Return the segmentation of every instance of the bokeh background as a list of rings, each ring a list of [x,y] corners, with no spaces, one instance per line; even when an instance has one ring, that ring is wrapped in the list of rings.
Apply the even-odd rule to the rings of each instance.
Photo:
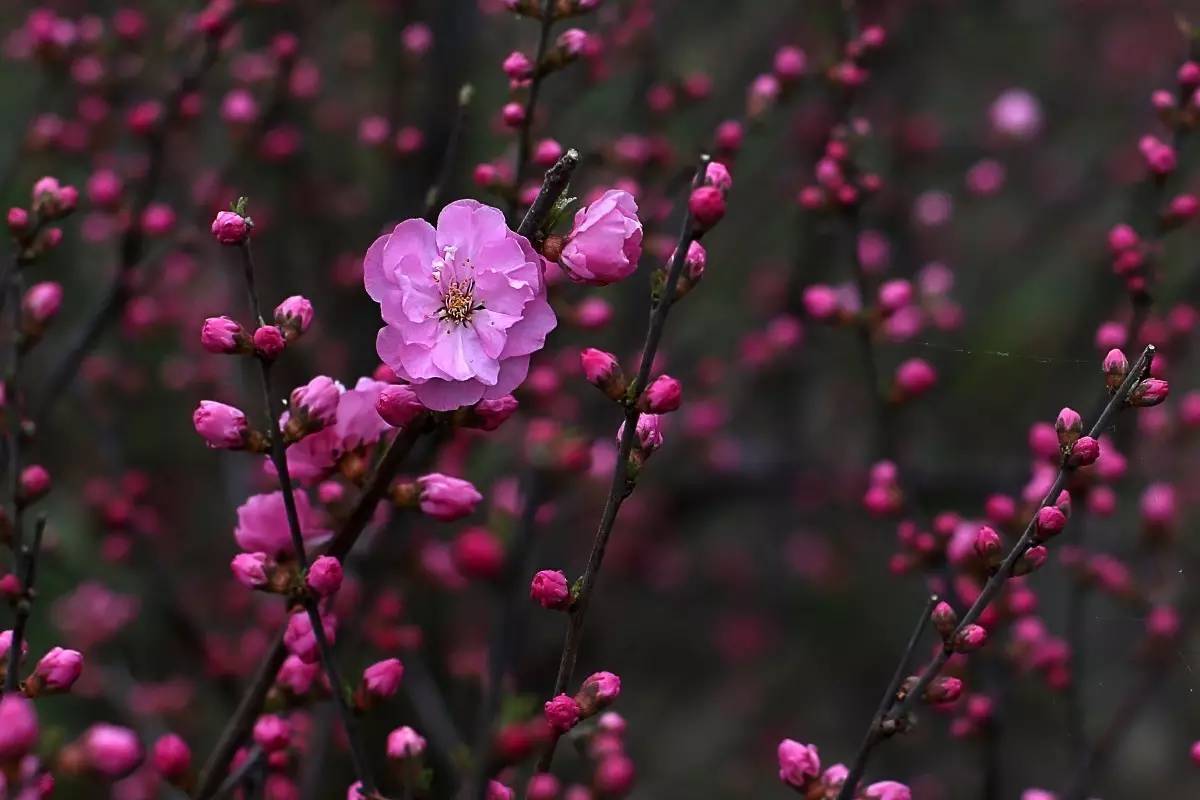
[[[632,361],[644,330],[648,274],[670,246],[688,173],[721,121],[745,117],[748,86],[784,44],[805,49],[810,73],[747,125],[726,219],[709,235],[706,278],[671,315],[661,364],[684,383],[686,400],[618,522],[579,667],[619,672],[639,798],[782,798],[773,751],[782,736],[818,743],[825,761],[850,760],[928,589],[920,573],[893,574],[896,522],[870,517],[860,504],[875,451],[874,412],[854,332],[807,320],[799,298],[804,285],[850,281],[851,245],[845,226],[797,205],[838,107],[819,75],[837,50],[840,11],[836,1],[611,0],[577,23],[603,41],[603,51],[548,78],[534,130],[584,154],[571,193],[582,197],[622,179],[636,181],[649,243],[642,271],[607,290],[556,289],[562,325],[520,395],[524,419],[545,417],[607,446],[620,415],[577,374],[577,349],[597,345]],[[156,195],[177,217],[169,234],[151,238],[120,313],[42,423],[31,457],[53,471],[50,535],[31,635],[33,653],[58,644],[86,649],[86,675],[75,695],[40,702],[47,748],[106,718],[153,734],[174,729],[203,757],[280,616],[272,597],[248,597],[228,575],[235,507],[268,484],[252,458],[206,450],[188,422],[200,398],[253,404],[254,374],[199,349],[199,321],[216,313],[245,317],[235,263],[206,233],[213,213],[239,194],[249,196],[265,303],[303,292],[318,309],[314,328],[278,367],[292,386],[321,371],[348,383],[375,370],[378,310],[361,289],[361,253],[388,224],[418,214],[440,166],[460,84],[476,90],[445,195],[503,203],[471,180],[476,163],[511,163],[515,140],[497,119],[509,91],[499,63],[515,47],[531,53],[538,26],[485,0],[250,1],[198,92],[197,115],[173,128]],[[951,323],[877,345],[881,386],[904,358],[922,357],[938,369],[937,389],[894,413],[895,456],[924,528],[943,510],[978,519],[989,494],[1018,494],[1029,476],[1028,428],[1069,404],[1088,414],[1102,401],[1097,327],[1129,315],[1123,287],[1108,265],[1106,231],[1147,211],[1137,138],[1162,131],[1148,100],[1188,55],[1178,19],[1200,19],[1200,4],[1108,0],[862,1],[859,16],[889,32],[853,111],[872,126],[866,158],[885,186],[863,209],[863,225],[892,277],[914,278],[933,261],[953,272]],[[111,167],[136,185],[146,146],[124,123],[138,101],[163,96],[200,53],[186,29],[191,3],[51,0],[40,5],[98,33],[48,61],[23,53],[20,32],[34,3],[10,0],[0,7],[0,200],[25,205],[32,180],[49,173],[82,187],[95,170]],[[919,729],[882,747],[869,774],[909,782],[919,800],[1017,796],[1028,786],[1063,789],[1075,761],[1062,692],[1007,662],[1000,640],[968,676],[969,689],[992,693],[1001,707],[996,741],[949,735],[949,715],[923,709]],[[390,597],[403,609],[392,631],[443,690],[459,727],[472,733],[489,624],[505,588],[477,582],[451,589],[422,570],[421,552],[466,526],[398,517],[373,531],[354,591],[365,610]],[[1094,787],[1103,799],[1187,797],[1200,791],[1200,772],[1186,753],[1200,733],[1197,639],[1189,634]],[[1183,556],[1165,566],[1140,535],[1138,498],[1149,483],[1173,483],[1182,507],[1176,545],[1187,552],[1197,491],[1195,440],[1172,428],[1164,435],[1120,431],[1130,463],[1114,516],[1085,520],[1089,546],[1122,557],[1159,598],[1181,601],[1197,591]],[[84,205],[40,272],[67,287],[63,311],[25,370],[33,401],[104,296],[119,259],[120,217]],[[1144,613],[1099,595],[1088,605],[1083,695],[1093,736],[1137,679]],[[477,483],[488,503],[474,519],[507,537],[514,525],[504,499],[520,469],[522,422],[422,457]],[[582,568],[608,479],[586,472],[567,475],[538,530],[531,568]],[[552,683],[563,629],[560,617],[523,602],[519,654],[504,712],[516,720],[538,708]],[[1200,240],[1187,226],[1169,236],[1155,266],[1151,320],[1200,299]],[[1020,142],[998,135],[988,113],[995,99],[1015,87],[1035,96],[1043,118],[1037,135]],[[1032,581],[1047,628],[1062,635],[1069,575],[1055,557]],[[349,674],[381,656],[377,641],[349,623],[338,650]],[[233,125],[222,118],[222,98],[238,87],[257,98],[262,124]],[[593,294],[612,303],[613,322],[594,332],[569,323],[571,311]],[[1168,357],[1173,399],[1198,386],[1184,335]],[[344,751],[310,778],[319,798],[338,796],[351,777]],[[403,701],[368,718],[377,757],[385,732],[415,716]],[[298,64],[282,82],[269,44],[282,31],[299,38]],[[988,194],[968,189],[967,171],[989,158],[1003,168],[1003,185]],[[123,44],[112,30],[119,6],[143,12],[146,35]],[[1183,136],[1175,188],[1195,188],[1200,152]],[[769,327],[785,313],[801,320],[800,340],[771,345]],[[105,797],[94,783],[64,779],[56,797]],[[712,81],[708,96],[689,100],[680,84],[701,74]],[[584,776],[582,760],[562,751],[559,773]],[[313,710],[315,729],[337,727],[327,710]],[[382,143],[369,142],[374,116],[388,128]],[[999,776],[999,794],[984,794],[988,772]]]

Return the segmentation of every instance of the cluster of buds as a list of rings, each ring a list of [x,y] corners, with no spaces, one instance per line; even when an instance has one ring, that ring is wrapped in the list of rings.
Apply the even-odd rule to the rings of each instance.
[[[283,432],[285,441],[291,443],[324,429],[334,423],[336,419],[338,403],[344,387],[327,376],[317,376],[304,385],[295,389],[290,395],[288,420],[284,425]]]
[[[1061,454],[1065,465],[1072,469],[1089,466],[1095,463],[1100,455],[1100,443],[1093,437],[1083,435],[1083,422],[1081,416],[1071,408],[1064,407],[1056,418],[1055,429]]]
[[[832,134],[826,144],[823,156],[815,165],[813,183],[803,187],[796,198],[802,208],[812,211],[826,211],[850,209],[858,205],[864,197],[878,192],[883,182],[877,174],[863,171],[855,160],[855,142],[869,128],[864,120],[855,120],[849,127],[839,126]]]
[[[1134,294],[1144,291],[1146,286],[1146,269],[1148,262],[1148,248],[1134,228],[1127,224],[1117,224],[1108,232],[1108,244],[1112,259],[1113,273],[1125,280],[1127,291]]]
[[[656,414],[641,413],[637,417],[636,426],[627,466],[627,482],[635,483],[642,467],[654,451],[661,447],[664,441],[660,416]],[[626,422],[622,422],[616,434],[616,440],[619,447],[625,435]]]
[[[58,647],[54,647],[39,660],[32,673],[19,683],[20,690],[28,699],[42,695],[64,693],[69,691],[81,675],[83,667],[83,656],[79,651]],[[9,665],[13,636],[13,630],[0,631],[0,680],[5,677]],[[28,651],[28,642],[22,641],[21,652],[16,663],[21,665]]]
[[[74,186],[63,185],[54,177],[43,177],[33,185],[31,209],[12,206],[7,212],[6,221],[10,233],[20,248],[18,259],[21,264],[29,263],[58,245],[62,239],[62,230],[47,224],[62,219],[74,211],[78,202],[78,191]]]
[[[553,730],[560,734],[568,732],[582,720],[592,717],[613,703],[620,694],[621,682],[618,676],[610,672],[601,671],[593,674],[584,680],[578,692],[573,696],[561,694],[544,703],[544,715],[547,722]]]
[[[796,86],[800,78],[804,76],[808,68],[808,59],[805,51],[798,47],[789,45],[779,48],[774,55],[771,71],[760,74],[751,81],[747,91],[746,117],[752,121],[760,118],[780,101]]]
[[[885,29],[877,25],[872,25],[863,28],[857,37],[846,44],[842,59],[828,68],[827,77],[834,84],[848,91],[856,89],[865,84],[869,77],[869,71],[862,65],[865,60],[884,46],[887,36]]]

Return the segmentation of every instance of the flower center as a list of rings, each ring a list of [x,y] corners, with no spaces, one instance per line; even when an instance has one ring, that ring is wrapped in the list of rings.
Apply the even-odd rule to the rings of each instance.
[[[457,324],[465,324],[469,321],[473,312],[477,307],[473,300],[474,280],[465,281],[451,281],[443,296],[443,306],[439,314],[442,320],[448,320]]]

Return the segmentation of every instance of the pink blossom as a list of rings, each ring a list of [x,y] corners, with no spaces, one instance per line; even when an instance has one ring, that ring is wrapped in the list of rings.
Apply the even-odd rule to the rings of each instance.
[[[362,678],[363,685],[370,694],[380,698],[385,698],[394,695],[397,690],[404,672],[403,666],[399,659],[391,658],[371,664],[364,670]]]
[[[152,762],[156,771],[169,781],[176,782],[185,777],[191,766],[191,752],[185,741],[176,734],[169,733],[160,737],[155,743],[152,749]]]
[[[422,512],[436,519],[444,521],[452,521],[473,513],[482,496],[469,481],[437,473],[431,473],[417,478],[420,489],[419,503]]]
[[[904,784],[893,781],[883,781],[874,783],[868,786],[865,792],[865,798],[872,800],[912,800],[911,790]]]
[[[264,552],[275,557],[290,556],[294,550],[282,491],[250,496],[237,510],[237,524],[234,531],[234,537],[240,547],[247,552]],[[313,508],[306,493],[295,489],[293,493],[302,535],[306,546],[320,544],[332,534],[325,526],[325,521],[319,512]]]
[[[135,733],[130,729],[105,723],[97,723],[90,728],[84,736],[83,747],[89,765],[95,770],[112,779],[124,777],[141,763],[143,756],[142,748]]]
[[[318,643],[316,639],[309,614],[302,609],[290,615],[284,637],[284,642],[288,650],[306,663],[316,663],[320,656]],[[336,637],[337,624],[333,615],[321,615],[322,627],[327,641],[332,644]]]
[[[514,790],[507,786],[496,780],[490,780],[488,784],[486,797],[485,800],[515,800],[516,796]]]
[[[200,338],[202,347],[208,352],[216,354],[231,354],[239,352],[244,345],[246,337],[242,326],[237,322],[225,316],[207,318],[203,324]]]
[[[647,454],[659,448],[664,442],[661,423],[659,416],[654,414],[641,414],[638,419],[636,427],[636,439],[635,446]],[[623,438],[626,424],[622,422],[617,432],[616,439],[619,445]]]
[[[317,595],[321,597],[327,597],[336,593],[341,586],[343,579],[343,569],[337,558],[323,555],[314,560],[309,569],[306,580],[308,587]]]
[[[581,710],[578,703],[568,695],[560,694],[544,704],[544,710],[545,718],[552,728],[562,733],[572,729],[580,718]]]
[[[803,788],[820,773],[820,761],[817,748],[813,745],[805,745],[791,739],[784,739],[778,744],[777,751],[780,780],[787,784],[796,788]]]
[[[287,298],[274,309],[274,319],[276,324],[286,329],[291,329],[297,335],[305,333],[311,324],[314,314],[313,306],[308,299],[300,295],[295,295]]]
[[[240,245],[246,240],[249,234],[250,226],[249,221],[243,216],[232,211],[219,211],[215,217],[211,226],[212,235],[223,245]]]
[[[577,212],[572,231],[568,236],[558,262],[572,280],[593,285],[604,285],[625,279],[636,270],[640,257],[643,232],[636,201],[627,191],[608,190],[599,199]]]
[[[268,752],[273,752],[285,749],[289,746],[292,733],[290,723],[284,718],[274,714],[266,714],[259,717],[255,723],[252,733],[254,742]]]
[[[646,410],[654,414],[665,414],[676,410],[680,407],[682,390],[680,382],[676,379],[668,375],[661,375],[649,384],[641,398]]]
[[[407,425],[425,411],[425,407],[417,397],[412,388],[406,385],[387,385],[380,391],[376,406],[377,413],[389,425],[395,427],[403,427]]]
[[[0,762],[16,762],[33,749],[38,740],[38,723],[33,703],[20,694],[10,693],[0,698]]]
[[[270,558],[266,553],[260,552],[240,553],[231,560],[231,569],[238,582],[250,589],[258,589],[266,586],[269,581],[267,570],[270,563]]]
[[[546,299],[542,261],[525,238],[509,230],[500,210],[469,200],[458,200],[441,211],[436,229],[421,219],[406,220],[371,246],[363,262],[366,291],[380,305],[385,326],[376,338],[379,356],[400,377],[410,382],[420,401],[433,410],[448,410],[507,395],[525,379],[531,354],[540,349],[557,321]]]
[[[386,748],[388,757],[395,759],[404,759],[417,757],[424,753],[427,741],[409,726],[402,726],[392,731],[387,738]]]
[[[376,443],[389,428],[378,410],[383,391],[398,388],[370,378],[362,377],[353,388],[338,394],[333,424],[301,439],[287,449],[288,469],[293,479],[304,485],[312,485],[326,478],[343,456],[361,447],[368,447]],[[275,474],[274,465],[268,459],[266,468],[270,474]]]

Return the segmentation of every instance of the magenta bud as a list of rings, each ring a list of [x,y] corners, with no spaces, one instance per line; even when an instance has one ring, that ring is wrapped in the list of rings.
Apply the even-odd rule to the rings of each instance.
[[[307,433],[315,432],[331,425],[335,421],[338,403],[342,392],[340,384],[326,376],[317,376],[306,384],[293,390],[290,397],[290,406],[294,419],[298,418],[302,430]]]
[[[278,357],[285,350],[286,342],[284,335],[278,327],[273,325],[265,325],[260,327],[253,333],[252,340],[256,354],[265,360],[272,361]]]
[[[594,348],[585,348],[580,354],[580,363],[586,379],[591,383],[599,388],[610,398],[616,400],[624,396],[627,386],[626,380],[617,360],[613,354]]]
[[[426,740],[409,726],[402,726],[392,731],[388,736],[386,742],[386,751],[389,758],[400,760],[416,758],[422,755],[426,749]]]
[[[19,481],[20,503],[26,505],[34,502],[49,492],[51,487],[51,475],[42,465],[29,465],[21,471]]]
[[[244,413],[235,407],[217,402],[205,400],[201,402],[193,414],[193,424],[196,431],[211,448],[238,449],[245,447],[250,433],[248,424]]]
[[[78,651],[55,647],[38,662],[34,672],[34,678],[39,687],[39,691],[62,692],[68,691],[81,675],[83,667],[83,655]]]
[[[397,691],[405,669],[399,659],[392,658],[377,662],[369,666],[363,671],[362,684],[366,692],[377,698],[383,699],[393,696]]]
[[[33,703],[19,693],[6,693],[0,700],[0,763],[16,764],[36,746],[38,738],[38,722]]]
[[[216,354],[232,354],[240,352],[246,344],[246,335],[241,325],[228,317],[209,317],[204,321],[201,332],[201,345],[206,351]]]
[[[943,639],[948,638],[958,626],[958,615],[948,603],[942,601],[937,603],[932,611],[930,619],[936,629]]]
[[[1068,465],[1072,467],[1081,467],[1088,466],[1096,462],[1100,454],[1100,446],[1097,440],[1088,436],[1083,436],[1076,441],[1070,452],[1068,459]]]
[[[943,676],[933,679],[925,689],[924,698],[927,702],[934,704],[952,703],[958,700],[962,693],[963,684],[960,679],[948,676]]]
[[[320,597],[328,597],[336,593],[341,586],[343,579],[343,570],[340,562],[336,557],[322,555],[311,564],[306,577],[306,583],[313,592]]]
[[[1104,358],[1102,368],[1106,376],[1106,385],[1110,392],[1115,392],[1124,380],[1130,368],[1130,364],[1124,353],[1118,349],[1111,349]]]
[[[580,709],[582,717],[590,717],[600,710],[614,702],[620,694],[621,684],[620,678],[612,672],[601,671],[591,675],[583,682],[579,691],[574,698]]]
[[[191,752],[185,741],[179,735],[168,733],[159,738],[153,746],[151,760],[155,770],[166,780],[173,784],[179,784],[186,777],[191,765]]]
[[[530,597],[544,608],[549,609],[564,609],[570,606],[571,594],[567,579],[562,571],[552,570],[541,570],[534,575],[530,587]]]
[[[680,407],[682,390],[680,382],[671,376],[664,374],[652,381],[640,398],[639,405],[643,410],[655,414],[665,414],[676,410]]]
[[[376,405],[376,409],[382,419],[388,424],[394,427],[403,427],[409,424],[426,411],[425,407],[420,401],[413,390],[408,385],[390,385],[381,390]]]
[[[258,718],[253,728],[252,735],[253,741],[268,753],[282,751],[290,745],[292,733],[291,727],[288,721],[282,717],[274,714],[264,714]]]
[[[554,730],[560,733],[565,733],[575,726],[581,717],[581,709],[576,700],[565,694],[561,694],[544,703],[544,715],[547,722]]]
[[[1169,393],[1169,385],[1167,381],[1153,378],[1149,378],[1139,382],[1129,395],[1129,404],[1135,407],[1151,407],[1162,403],[1167,397]]]
[[[983,646],[987,638],[987,632],[982,626],[975,624],[970,624],[963,627],[954,637],[952,644],[955,651],[961,653],[973,652]]]
[[[271,564],[269,556],[264,552],[257,552],[253,553],[240,553],[233,558],[230,566],[235,578],[245,587],[251,589],[260,589],[266,587],[269,582],[269,571]]]
[[[1060,447],[1068,451],[1082,433],[1083,427],[1082,417],[1073,409],[1064,407],[1059,413],[1055,423],[1055,429]]]
[[[1038,511],[1035,518],[1036,531],[1038,539],[1045,540],[1051,538],[1064,530],[1067,523],[1067,517],[1057,506],[1043,506]]]
[[[1048,557],[1048,549],[1042,545],[1036,545],[1027,549],[1014,566],[1013,575],[1018,576],[1029,574],[1040,568],[1046,561]]]
[[[28,289],[23,299],[22,310],[26,318],[39,329],[49,323],[57,314],[61,306],[63,295],[63,289],[59,283],[50,281],[36,283]]]
[[[274,320],[284,331],[290,341],[307,331],[313,319],[314,311],[312,304],[306,297],[295,295],[287,298],[278,305],[274,311]]]
[[[726,202],[724,193],[714,186],[706,185],[694,189],[689,197],[688,208],[699,229],[703,231],[708,229],[719,223],[726,213]]]
[[[240,245],[247,240],[252,224],[249,219],[233,211],[219,211],[211,224],[211,233],[220,244],[231,246]]]
[[[992,564],[1000,557],[1002,548],[1002,542],[998,533],[989,526],[981,526],[975,538],[974,549],[977,555],[987,563]]]

